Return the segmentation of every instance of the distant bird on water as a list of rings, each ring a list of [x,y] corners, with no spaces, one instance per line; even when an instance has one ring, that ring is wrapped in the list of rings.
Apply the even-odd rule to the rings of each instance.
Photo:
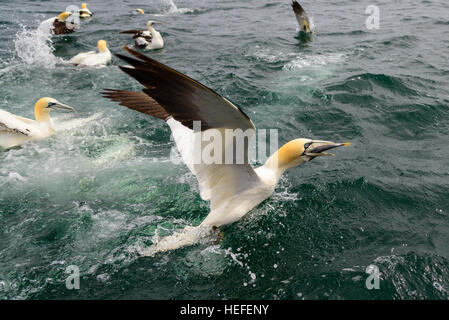
[[[79,14],[80,18],[88,18],[92,16],[93,15],[91,11],[87,8],[87,4],[86,3],[82,3],[81,5],[81,9],[79,10]]]
[[[298,166],[318,157],[332,155],[326,150],[349,145],[349,143],[337,143],[304,138],[292,140],[284,145],[267,160],[265,164],[257,168],[253,168],[248,159],[248,142],[245,146],[240,164],[236,158],[236,152],[231,152],[232,160],[230,164],[226,154],[232,146],[233,140],[229,139],[220,145],[222,150],[219,162],[209,164],[204,161],[194,161],[198,154],[202,154],[209,145],[200,144],[199,149],[197,143],[213,129],[218,130],[223,138],[226,130],[239,129],[244,132],[248,129],[255,130],[255,126],[250,119],[243,111],[228,100],[195,80],[132,49],[124,47],[133,57],[116,54],[129,65],[119,67],[145,87],[141,92],[124,90],[104,89],[103,95],[129,108],[165,121],[171,129],[176,145],[185,163],[198,180],[201,198],[210,201],[210,213],[198,227],[187,227],[182,231],[162,239],[146,251],[143,255],[150,255],[196,243],[205,235],[217,228],[237,221],[258,205],[272,194],[282,174],[288,169]],[[194,131],[194,121],[200,122],[202,129]]]
[[[133,39],[135,39],[135,46],[142,49],[147,50],[160,49],[164,47],[164,41],[161,35],[154,27],[154,25],[163,23],[151,20],[147,22],[147,30],[128,30],[120,32],[122,34],[133,34]]]
[[[291,4],[292,7],[299,25],[300,26],[300,30],[305,33],[308,34],[312,32],[310,21],[305,11],[301,5],[295,0],[293,0]]]
[[[141,15],[145,14],[144,10],[140,8],[137,8],[133,10],[132,13],[135,14],[143,14]]]
[[[74,32],[75,30],[75,25],[73,25],[66,20],[73,14],[69,12],[62,12],[57,16],[46,20],[41,23],[41,27],[43,25],[48,25],[52,34],[58,35],[63,34],[69,34]]]
[[[75,65],[95,67],[108,65],[112,58],[111,53],[107,47],[107,42],[104,40],[100,40],[97,42],[98,52],[92,51],[84,53],[80,53],[73,57],[69,62]]]
[[[71,107],[63,104],[52,98],[45,97],[38,100],[35,105],[34,111],[36,120],[29,119],[21,117],[0,109],[0,147],[7,149],[20,145],[28,141],[40,139],[47,137],[54,132],[52,118],[51,120],[50,113],[52,110],[61,109],[73,111],[75,110]]]

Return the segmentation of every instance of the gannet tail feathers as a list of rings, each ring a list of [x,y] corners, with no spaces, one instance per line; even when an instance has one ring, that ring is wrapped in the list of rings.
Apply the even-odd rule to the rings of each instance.
[[[149,92],[147,93],[145,92],[149,89],[144,89],[142,92],[122,90],[106,89],[102,89],[105,90],[102,92],[103,96],[114,101],[118,102],[120,105],[125,106],[133,110],[150,115],[163,120],[167,120],[170,116],[167,112],[159,103],[149,96]]]

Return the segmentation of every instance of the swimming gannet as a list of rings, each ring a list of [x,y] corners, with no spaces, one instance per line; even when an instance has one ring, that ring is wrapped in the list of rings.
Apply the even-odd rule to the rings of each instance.
[[[88,18],[92,16],[93,15],[91,11],[87,8],[87,4],[86,3],[82,3],[81,5],[81,9],[79,10],[79,14],[80,18]]]
[[[0,109],[0,146],[6,149],[20,145],[25,142],[44,138],[49,136],[54,132],[52,119],[50,117],[50,111],[56,109],[63,109],[73,111],[75,110],[71,107],[63,104],[52,98],[45,97],[40,99],[36,102],[34,111],[36,120],[33,120],[21,117]]]
[[[144,10],[140,8],[137,8],[131,12],[135,13],[133,14],[143,14],[141,15],[145,14]]]
[[[95,66],[104,66],[110,62],[112,58],[111,53],[107,47],[107,42],[104,40],[100,40],[97,42],[98,52],[92,51],[84,53],[80,53],[73,57],[69,62],[75,65],[86,66],[94,67]]]
[[[142,92],[123,90],[105,89],[102,93],[105,97],[115,101],[129,108],[163,120],[167,123],[171,130],[174,140],[183,160],[198,181],[202,199],[210,201],[210,213],[198,227],[186,227],[183,232],[164,238],[151,249],[149,254],[170,250],[195,243],[204,235],[218,227],[236,222],[272,194],[281,176],[287,169],[295,167],[320,156],[333,155],[325,152],[333,148],[350,145],[347,143],[338,143],[303,138],[293,140],[285,144],[267,160],[265,164],[255,169],[248,161],[248,143],[245,144],[241,164],[235,159],[239,156],[231,151],[232,161],[219,161],[208,164],[204,161],[193,161],[197,154],[202,154],[209,145],[200,144],[201,149],[196,149],[195,144],[215,129],[224,134],[226,130],[255,130],[255,126],[250,119],[243,111],[228,100],[200,83],[132,49],[125,47],[127,51],[138,59],[118,54],[116,55],[130,65],[119,68],[145,86]],[[220,160],[226,157],[226,153],[234,146],[226,141],[221,146],[222,150]],[[195,121],[200,121],[202,131],[195,131]]]
[[[75,25],[71,24],[66,20],[73,14],[69,12],[63,12],[58,15],[58,16],[50,18],[42,22],[41,25],[47,25],[50,29],[52,34],[58,35],[63,34],[68,34],[73,33],[75,29]]]
[[[148,30],[126,30],[119,33],[126,34],[134,34],[133,39],[135,39],[135,46],[142,49],[147,50],[160,49],[164,47],[164,41],[160,33],[152,27],[156,24],[162,24],[161,22],[153,21],[147,21],[147,26]]]
[[[292,7],[300,27],[300,30],[305,33],[310,33],[312,32],[311,27],[311,25],[308,17],[305,11],[301,5],[295,0],[293,0],[291,4]]]

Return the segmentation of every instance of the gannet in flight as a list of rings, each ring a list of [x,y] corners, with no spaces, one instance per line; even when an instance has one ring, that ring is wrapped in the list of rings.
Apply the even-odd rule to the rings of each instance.
[[[162,24],[161,22],[153,21],[147,21],[147,26],[148,30],[126,30],[119,33],[126,34],[134,34],[133,39],[135,39],[135,46],[142,49],[147,50],[160,49],[164,47],[164,41],[160,33],[153,28],[154,24]]]
[[[93,15],[91,11],[87,8],[87,4],[86,3],[82,3],[81,5],[81,9],[79,11],[80,18],[88,18],[92,16]]]
[[[332,155],[324,151],[334,148],[349,145],[349,143],[338,143],[301,138],[293,140],[285,144],[267,160],[265,164],[254,169],[248,160],[248,141],[246,141],[240,165],[236,160],[237,154],[231,151],[232,161],[221,161],[209,163],[193,160],[197,155],[203,153],[211,144],[199,143],[200,149],[196,143],[214,130],[220,132],[224,136],[226,130],[255,130],[255,126],[250,119],[243,111],[228,100],[200,83],[132,49],[124,47],[134,58],[118,54],[116,55],[130,65],[120,66],[121,70],[134,78],[145,87],[141,92],[123,90],[105,89],[102,93],[105,97],[115,101],[129,108],[163,120],[167,123],[171,130],[177,147],[185,163],[198,180],[202,199],[210,201],[210,212],[199,227],[186,227],[185,231],[168,237],[159,243],[151,250],[151,254],[174,249],[197,242],[207,230],[211,231],[218,227],[236,222],[272,194],[281,176],[287,169],[295,167],[320,156]],[[234,148],[232,138],[230,145],[228,139],[220,145],[222,149],[220,160],[224,159],[230,147]],[[194,121],[200,121],[202,131],[195,131]]]
[[[75,65],[95,67],[100,66],[104,66],[108,64],[111,60],[111,53],[107,47],[107,42],[104,40],[100,40],[97,42],[98,52],[92,51],[84,53],[80,53],[73,57],[69,62]]]
[[[42,22],[41,25],[48,25],[52,34],[58,35],[63,34],[68,34],[73,33],[75,29],[75,25],[70,24],[67,20],[72,14],[73,13],[67,12],[63,12],[58,15],[58,16],[51,18],[48,19]]]
[[[291,4],[297,20],[299,24],[300,28],[301,31],[307,34],[312,32],[311,27],[311,25],[308,17],[305,11],[301,5],[295,0],[293,0]]]
[[[0,146],[6,149],[20,145],[25,142],[44,138],[49,136],[54,132],[52,119],[50,117],[50,111],[56,109],[63,109],[73,111],[75,110],[71,107],[63,104],[54,99],[45,97],[40,99],[36,102],[34,111],[36,120],[33,120],[21,117],[0,109]]]

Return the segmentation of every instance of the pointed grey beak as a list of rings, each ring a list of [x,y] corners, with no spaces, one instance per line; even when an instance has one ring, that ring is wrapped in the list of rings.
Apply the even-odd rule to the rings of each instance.
[[[315,147],[313,147],[305,152],[306,155],[314,157],[319,156],[335,156],[333,155],[335,154],[323,152],[334,148],[345,146],[348,146],[352,143],[341,143],[325,142]]]
[[[162,22],[154,21],[153,24],[164,24]]]
[[[53,110],[59,109],[68,110],[74,112],[75,112],[75,109],[67,105],[57,102],[58,103],[53,103],[46,107]]]

